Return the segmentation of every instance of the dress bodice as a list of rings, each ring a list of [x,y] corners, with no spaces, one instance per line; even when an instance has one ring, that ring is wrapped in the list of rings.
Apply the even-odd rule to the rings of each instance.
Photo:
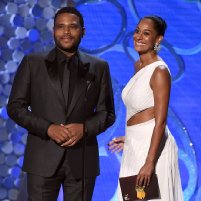
[[[155,69],[159,66],[164,66],[168,68],[167,64],[163,61],[161,60],[152,63],[139,70],[129,81],[125,87],[122,92],[122,99],[126,107],[127,111],[126,120],[130,119],[131,117],[137,113],[146,109],[154,106],[154,99],[153,92],[150,86],[150,80],[153,73]]]

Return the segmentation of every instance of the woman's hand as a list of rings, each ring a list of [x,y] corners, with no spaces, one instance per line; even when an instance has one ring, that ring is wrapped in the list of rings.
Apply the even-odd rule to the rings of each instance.
[[[121,137],[116,137],[111,140],[108,144],[108,148],[112,153],[116,152],[117,153],[121,152],[123,149],[125,140],[125,136],[119,136]]]
[[[140,170],[137,177],[136,182],[136,186],[145,187],[149,185],[151,180],[151,177],[154,171],[155,167],[155,166],[154,162],[150,161],[146,161],[145,163]]]

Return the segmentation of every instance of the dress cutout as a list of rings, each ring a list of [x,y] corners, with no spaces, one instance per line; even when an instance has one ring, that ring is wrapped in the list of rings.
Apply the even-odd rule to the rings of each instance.
[[[183,201],[183,195],[182,190],[179,170],[178,163],[178,149],[176,143],[167,126],[166,126],[164,138],[162,141],[163,145],[161,149],[161,153],[156,165],[155,171],[158,177],[159,186],[161,195],[161,199],[150,200],[153,201]],[[143,166],[146,159],[150,144],[153,131],[155,124],[155,119],[150,120],[136,125],[126,126],[126,130],[125,141],[121,164],[120,173],[119,177],[124,177],[138,174],[141,167]],[[126,107],[127,114],[126,115],[126,121],[130,118],[137,113],[146,109],[154,106],[154,101],[153,92],[150,86],[150,80],[153,73],[155,69],[159,66],[164,66],[168,69],[167,65],[163,60],[157,61],[144,67],[133,76],[122,91],[122,98],[124,103]],[[123,201],[121,191],[119,184],[118,185],[118,201]]]

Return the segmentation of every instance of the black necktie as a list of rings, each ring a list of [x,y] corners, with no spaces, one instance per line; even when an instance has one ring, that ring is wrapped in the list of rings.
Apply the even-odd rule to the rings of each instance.
[[[68,100],[69,88],[70,72],[69,68],[68,68],[70,61],[70,59],[67,59],[64,67],[63,78],[63,80],[62,89],[65,100],[66,106],[68,106]]]

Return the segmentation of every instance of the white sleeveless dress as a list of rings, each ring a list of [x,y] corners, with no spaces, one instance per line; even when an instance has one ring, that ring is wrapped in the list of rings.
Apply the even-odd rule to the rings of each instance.
[[[178,150],[177,146],[173,137],[166,126],[164,144],[161,154],[157,162],[155,171],[158,177],[159,186],[161,195],[161,199],[156,199],[151,201],[183,201],[183,197],[178,164]],[[146,159],[150,144],[153,131],[155,124],[155,119],[154,119],[132,126],[126,126],[126,130],[125,141],[121,165],[120,174],[119,176],[122,177],[134,175],[139,173],[140,168],[143,166]],[[160,60],[148,65],[136,73],[130,80],[125,87],[122,92],[122,98],[127,110],[126,121],[134,115],[139,112],[143,110],[154,106],[154,101],[153,92],[150,86],[150,79],[155,69],[160,65],[164,66],[168,68],[164,61]],[[118,201],[123,201],[121,191],[118,184]]]

